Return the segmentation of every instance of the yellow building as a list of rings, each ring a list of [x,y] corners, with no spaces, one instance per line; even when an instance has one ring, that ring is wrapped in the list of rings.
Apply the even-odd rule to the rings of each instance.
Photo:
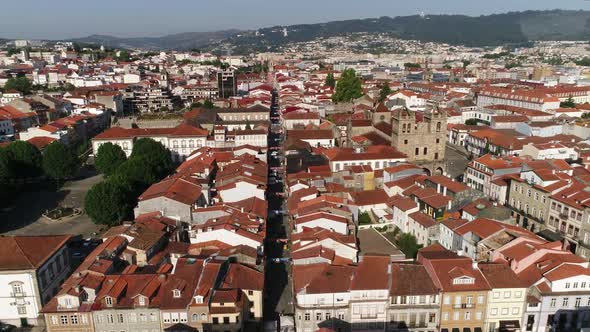
[[[483,331],[484,324],[490,287],[476,263],[469,258],[460,256],[446,249],[438,244],[436,244],[419,250],[418,261],[424,265],[435,284],[442,293],[442,297],[440,313],[440,332],[479,332]]]
[[[479,267],[491,288],[487,297],[487,312],[484,326],[485,332],[506,331],[515,331],[520,329],[520,323],[526,303],[527,287],[508,266],[503,264],[483,263]]]

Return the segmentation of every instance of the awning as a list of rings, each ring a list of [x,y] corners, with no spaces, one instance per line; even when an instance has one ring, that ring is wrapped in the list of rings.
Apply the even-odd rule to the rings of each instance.
[[[452,332],[460,332],[460,329],[458,328],[452,328]]]
[[[500,331],[513,331],[519,329],[520,329],[520,322],[517,320],[508,320],[504,321],[500,321],[499,323],[499,327]]]
[[[463,328],[463,332],[471,332],[471,329],[469,328]]]

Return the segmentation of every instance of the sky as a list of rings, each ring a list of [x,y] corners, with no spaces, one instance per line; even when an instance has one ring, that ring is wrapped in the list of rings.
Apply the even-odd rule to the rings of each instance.
[[[474,16],[496,13],[534,9],[581,9],[590,10],[590,0],[408,0],[98,0],[20,0],[18,1],[3,1],[0,13],[0,38],[53,39],[63,39],[87,36],[93,34],[103,34],[121,37],[151,37],[183,32],[213,31],[231,29],[254,29],[268,26],[326,22],[334,20],[388,16],[401,16],[418,14],[423,11],[427,14],[462,14]]]

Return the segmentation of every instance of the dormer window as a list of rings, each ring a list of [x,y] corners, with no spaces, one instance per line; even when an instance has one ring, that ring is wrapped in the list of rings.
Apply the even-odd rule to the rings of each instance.
[[[181,291],[177,289],[173,290],[173,297],[176,298],[180,298],[181,296]]]
[[[204,303],[203,302],[203,296],[202,296],[198,295],[200,296],[195,296],[195,303],[200,304]]]
[[[453,284],[455,285],[470,284],[474,284],[475,280],[474,278],[463,276],[464,277],[460,277],[453,279]]]
[[[146,304],[146,298],[143,296],[139,296],[138,301],[139,305],[141,306],[145,306]]]
[[[106,297],[105,298],[105,302],[107,306],[112,306],[113,304],[113,298],[108,296]]]

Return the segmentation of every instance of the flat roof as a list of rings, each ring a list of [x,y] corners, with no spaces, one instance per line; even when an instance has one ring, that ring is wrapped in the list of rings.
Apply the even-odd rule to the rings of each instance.
[[[359,246],[361,255],[384,255],[391,256],[397,260],[405,260],[405,254],[386,238],[376,230],[372,228],[368,228],[366,229],[359,229],[357,236],[359,240]]]

